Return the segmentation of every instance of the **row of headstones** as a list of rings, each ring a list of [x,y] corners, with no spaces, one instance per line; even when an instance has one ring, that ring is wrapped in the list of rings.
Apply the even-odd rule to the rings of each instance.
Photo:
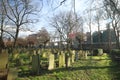
[[[47,50],[49,49],[45,50],[31,50],[28,52],[26,53],[32,54],[31,59],[30,59],[32,63],[32,72],[36,74],[37,73],[38,75],[40,70],[41,66],[40,68],[41,64],[40,65],[41,61],[40,55],[45,58],[47,58],[48,62],[48,70],[56,69],[55,68],[55,64],[56,66],[55,59],[57,58],[55,58],[57,54],[58,58],[57,56],[58,61],[58,65],[60,68],[63,67],[70,67],[71,65],[71,64],[80,59],[87,59],[87,54],[89,54],[89,51],[85,51],[79,50],[81,51],[70,50],[69,52],[65,51],[62,51],[56,54],[54,54],[50,51],[52,50]],[[99,50],[100,53],[102,53],[102,50]],[[20,53],[16,51],[15,51],[14,53]]]
[[[59,68],[60,67],[63,66],[61,67],[65,66],[64,63],[65,65],[65,60],[67,64],[68,62],[68,67],[70,63],[74,63],[74,61],[76,61],[80,59],[87,59],[87,55],[89,54],[89,51],[85,51],[81,50],[80,51],[70,50],[69,52],[65,51],[62,51],[58,53],[58,52],[57,50],[57,54],[51,54],[54,53],[50,51],[52,50],[48,49],[44,50],[45,49],[41,50],[40,49],[38,50],[28,50],[30,51],[25,50],[27,51],[26,54],[33,55],[37,54],[36,53],[40,55],[44,58],[48,58],[48,60],[49,64],[51,60],[52,63],[53,60],[49,57],[52,55],[53,55],[54,58],[55,60],[56,59],[56,55],[57,56]],[[21,51],[19,50],[14,50],[13,54],[14,52],[14,57],[16,58],[19,54]],[[104,52],[103,51],[102,49],[98,49],[98,51],[100,54]],[[30,62],[32,62],[32,55],[30,58]],[[64,64],[60,63],[63,61]],[[54,62],[56,61],[54,60]]]
[[[68,51],[70,52],[64,51],[62,51],[57,54],[58,58],[58,64],[59,68],[64,67],[70,67],[71,65],[71,64],[80,59],[83,58],[87,59],[87,57],[88,51],[81,51],[83,50],[78,51],[72,50],[74,51]],[[39,74],[40,68],[40,62],[41,58],[40,60],[40,55],[42,55],[42,57],[47,58],[48,58],[48,70],[56,69],[55,68],[55,54],[54,54],[49,51],[44,52],[41,54],[39,54],[38,50],[36,53],[34,50],[34,55],[32,57],[32,69],[33,73],[35,73]]]

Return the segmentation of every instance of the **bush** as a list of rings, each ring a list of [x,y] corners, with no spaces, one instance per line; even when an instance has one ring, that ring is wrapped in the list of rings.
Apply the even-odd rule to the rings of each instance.
[[[120,50],[118,49],[114,49],[111,51],[111,55],[115,56],[120,57]]]

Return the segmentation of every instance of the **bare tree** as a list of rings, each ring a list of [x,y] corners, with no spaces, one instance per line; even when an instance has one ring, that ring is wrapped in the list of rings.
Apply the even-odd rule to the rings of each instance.
[[[47,30],[43,27],[42,26],[41,31],[40,29],[38,33],[37,34],[37,38],[39,46],[40,44],[44,46],[45,49],[46,45],[50,40],[50,36]]]
[[[5,19],[6,15],[5,17],[5,13],[2,2],[0,2],[0,53],[1,51],[4,47],[3,36],[3,30]]]
[[[104,3],[107,14],[108,17],[112,19],[111,25],[113,28],[115,33],[116,39],[116,44],[117,48],[120,48],[119,41],[119,37],[120,29],[119,24],[120,26],[120,12],[119,14],[120,8],[120,1],[118,0],[104,0]],[[109,24],[109,26],[110,26],[110,25]]]
[[[92,23],[93,18],[92,15],[93,17],[91,6],[90,7],[90,8],[86,10],[85,14],[86,13],[87,14],[84,19],[85,22],[88,26],[89,31],[90,35],[89,33],[90,37],[89,36],[90,39],[89,40],[90,42],[88,43],[92,44],[92,25],[93,21]]]
[[[36,22],[35,21],[35,19],[33,19],[29,16],[34,15],[36,15],[37,10],[35,6],[32,5],[32,1],[28,0],[2,0],[2,3],[4,7],[5,13],[7,17],[10,21],[9,20],[9,24],[11,24],[15,26],[15,29],[14,42],[13,46],[15,47],[19,32],[21,28],[27,24],[32,23]]]
[[[98,39],[98,43],[102,42],[101,41],[101,38],[100,35],[101,37],[100,33],[101,35],[100,29],[100,25],[101,23],[100,22],[102,18],[103,12],[103,11],[99,9],[99,10],[96,11],[95,20],[96,24],[97,22],[98,32],[98,36],[99,34]]]
[[[66,41],[67,43],[67,48],[69,48],[71,43],[71,41],[69,37],[69,34],[73,32],[76,32],[78,30],[79,32],[81,25],[82,27],[82,21],[83,21],[80,16],[79,18],[76,13],[76,18],[72,12],[62,12],[64,13],[60,13],[56,15],[55,14],[51,21],[50,25],[56,29],[59,34],[59,38],[60,37],[62,41]]]
[[[16,42],[16,46],[19,47],[27,47],[27,43],[26,39],[20,38],[18,38]]]
[[[82,43],[83,43],[85,38],[85,34],[83,32],[79,32],[75,35],[77,36],[75,37],[78,42],[79,42],[79,46],[82,51]]]
[[[38,41],[37,40],[37,36],[36,38],[37,34],[32,34],[27,37],[26,38],[28,47],[32,47],[36,45]]]
[[[120,9],[119,4],[120,6],[120,1],[118,0],[104,0],[105,6],[110,6],[108,7],[112,10],[110,11],[114,11],[118,14],[120,14]]]

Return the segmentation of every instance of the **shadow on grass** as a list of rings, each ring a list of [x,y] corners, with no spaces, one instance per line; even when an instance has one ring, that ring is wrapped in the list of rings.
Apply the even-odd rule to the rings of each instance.
[[[103,69],[110,68],[114,68],[114,66],[105,66],[101,67],[91,66],[82,66],[78,67],[74,67],[62,68],[58,68],[53,70],[49,70],[41,69],[39,75],[32,74],[32,72],[31,71],[27,71],[21,72],[22,73],[18,76],[20,77],[31,76],[41,76],[47,74],[51,74],[55,72],[57,73],[66,71],[70,72],[69,71],[84,70],[95,69]]]
[[[63,68],[57,68],[53,70],[41,69],[39,75],[34,74],[33,75],[31,70],[22,71],[18,73],[20,74],[17,76],[22,77],[36,76],[43,76],[44,75],[57,73],[62,72],[64,73],[66,71],[68,72],[75,71],[79,70],[77,71],[82,70],[80,71],[85,70],[89,70],[96,69],[97,70],[98,69],[103,70],[104,69],[108,69],[110,74],[112,74],[113,75],[112,80],[120,80],[120,75],[119,77],[120,73],[120,63],[119,65],[115,65],[113,61],[111,64],[111,66],[89,66],[89,64],[86,66],[73,67]],[[92,59],[92,61],[96,61],[99,60],[97,61],[102,60],[111,60],[109,59],[99,59],[95,60],[97,59]],[[85,60],[85,59],[82,61],[87,61],[89,60]]]
[[[114,65],[115,67],[110,69],[110,71],[112,72],[111,75],[112,73],[114,77],[113,80],[120,80],[120,59],[116,60],[116,54],[115,53],[111,53],[110,56],[112,61],[110,65]],[[118,54],[117,57],[120,57]]]
[[[111,80],[120,80],[120,61],[119,63],[113,60],[111,64],[112,65],[114,65],[114,67],[109,69],[110,73],[113,74],[113,79]]]

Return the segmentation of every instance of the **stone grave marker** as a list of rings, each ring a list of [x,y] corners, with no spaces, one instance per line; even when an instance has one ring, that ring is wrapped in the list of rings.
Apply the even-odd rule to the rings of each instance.
[[[6,80],[7,80],[8,70],[8,52],[6,50],[2,50],[2,52],[0,54],[0,80],[3,80],[1,79]]]
[[[75,57],[75,51],[74,49],[71,53],[71,62],[74,63]]]
[[[70,67],[71,63],[70,53],[68,52],[66,52],[65,55],[65,60],[66,68],[69,67]]]
[[[50,70],[54,69],[54,65],[55,63],[54,58],[55,60],[54,55],[55,54],[49,53],[49,63],[48,70]]]
[[[81,49],[78,53],[79,60],[80,59],[83,57],[83,51]]]
[[[88,51],[85,51],[85,59],[87,59]]]
[[[75,51],[75,61],[78,61],[79,57],[79,55],[78,51]]]
[[[65,65],[65,55],[62,50],[61,53],[59,55],[59,67],[64,67]]]
[[[103,49],[98,49],[98,55],[102,55],[103,53]]]
[[[40,67],[40,59],[39,54],[34,54],[32,57],[32,73],[35,74],[39,75]]]

